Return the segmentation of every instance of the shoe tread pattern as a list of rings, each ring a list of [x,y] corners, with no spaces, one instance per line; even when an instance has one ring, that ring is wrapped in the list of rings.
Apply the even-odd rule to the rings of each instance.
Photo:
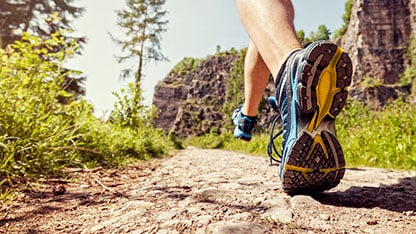
[[[321,42],[314,44],[306,50],[303,61],[300,65],[302,71],[299,78],[298,93],[298,99],[300,110],[300,118],[309,120],[309,127],[301,131],[289,154],[288,160],[285,166],[285,171],[283,175],[283,190],[288,193],[307,193],[320,192],[334,187],[338,185],[343,177],[345,172],[345,161],[343,152],[340,144],[336,137],[334,127],[327,128],[329,125],[333,126],[335,117],[340,113],[347,99],[348,95],[347,87],[351,84],[352,70],[352,65],[350,57],[336,45],[330,42]],[[331,81],[322,82],[322,79],[330,79]],[[320,127],[324,125],[327,127]]]
[[[345,172],[345,161],[341,146],[335,136],[328,132],[323,132],[321,136],[324,144],[313,144],[314,140],[306,131],[302,136],[300,136],[292,149],[287,163],[283,181],[283,190],[287,193],[291,194],[304,193],[310,193],[321,192],[332,188],[338,185],[340,181],[343,177]],[[327,150],[328,155],[324,154]]]
[[[318,106],[317,89],[319,80],[324,69],[328,67],[337,52],[338,48],[335,44],[327,42],[322,42],[311,47],[305,56],[304,62],[302,65],[302,73],[300,77],[300,85],[299,100],[302,113],[311,113],[317,110]],[[346,88],[351,84],[352,78],[352,65],[351,60],[347,53],[343,52],[342,53],[335,66],[336,72],[336,87],[340,89],[334,96],[331,107],[329,111],[333,118],[339,114],[345,104],[348,94]]]

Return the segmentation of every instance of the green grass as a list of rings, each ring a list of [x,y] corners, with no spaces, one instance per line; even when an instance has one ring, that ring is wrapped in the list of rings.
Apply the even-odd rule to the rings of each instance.
[[[338,117],[336,122],[337,134],[343,148],[348,167],[373,167],[393,169],[412,170],[416,170],[416,125],[414,119],[416,115],[416,106],[399,100],[397,100],[379,111],[371,110],[361,103],[354,101],[348,103],[345,109]],[[236,139],[231,135],[232,129],[228,129],[230,133],[219,135],[213,133],[203,136],[190,139],[185,143],[204,148],[218,148],[263,156],[267,155],[266,151],[269,138],[268,134],[254,135],[251,142],[247,142]],[[281,139],[276,139],[276,146],[280,145]]]
[[[346,110],[342,112],[338,119],[337,126],[339,139],[343,146],[347,162],[351,166],[362,166],[386,168],[410,170],[416,169],[416,125],[414,119],[416,115],[416,106],[412,104],[406,103],[401,100],[397,100],[380,111],[372,111],[367,107],[357,102],[348,103]]]
[[[144,160],[154,157],[168,154],[173,145],[162,131],[153,127],[151,119],[153,114],[151,110],[141,105],[135,105],[135,109],[131,109],[131,92],[122,92],[117,96],[119,100],[115,105],[111,122],[104,122],[96,118],[93,114],[93,107],[85,101],[66,91],[62,87],[66,76],[78,72],[69,70],[63,68],[64,61],[77,51],[75,47],[63,41],[62,37],[56,33],[49,41],[25,34],[23,40],[14,44],[5,50],[0,49],[0,199],[7,196],[7,190],[17,182],[49,176],[68,166],[75,167],[94,167],[98,166],[109,167],[115,166],[136,160]],[[59,46],[62,50],[47,50]],[[59,101],[62,97],[66,98],[64,103]]]

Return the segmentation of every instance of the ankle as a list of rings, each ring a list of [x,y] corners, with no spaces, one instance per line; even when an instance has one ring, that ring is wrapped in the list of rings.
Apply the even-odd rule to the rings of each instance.
[[[245,115],[242,111],[241,113],[241,116],[244,117],[248,118],[250,120],[256,120],[257,118],[258,117],[254,115],[254,116]]]
[[[291,50],[290,51],[281,64],[279,64],[279,69],[274,77],[273,76],[275,87],[277,87],[280,81],[281,76],[282,74],[285,70],[287,62],[291,56],[302,49],[303,48],[295,48]]]
[[[242,116],[247,117],[251,119],[253,119],[257,118],[257,111],[255,110],[256,111],[250,110],[251,109],[245,107],[244,105],[241,111]]]

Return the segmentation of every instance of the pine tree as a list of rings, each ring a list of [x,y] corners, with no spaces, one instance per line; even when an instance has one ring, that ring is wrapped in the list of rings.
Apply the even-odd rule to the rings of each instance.
[[[114,41],[121,46],[125,55],[117,57],[119,62],[124,62],[133,59],[138,59],[138,65],[137,69],[128,68],[123,70],[122,77],[127,78],[134,70],[135,83],[140,84],[143,73],[143,67],[146,62],[155,61],[163,61],[167,59],[161,51],[160,43],[161,41],[161,34],[166,31],[166,24],[169,22],[163,18],[168,13],[161,8],[165,5],[165,0],[127,0],[127,9],[117,11],[118,19],[118,24],[125,32],[126,36],[121,40],[113,37]]]
[[[153,61],[154,62],[168,60],[161,51],[160,43],[162,33],[166,31],[166,26],[168,21],[164,19],[167,13],[168,12],[162,9],[166,1],[164,0],[126,0],[126,8],[117,12],[118,18],[117,24],[125,31],[125,37],[123,34],[123,39],[118,39],[112,35],[113,40],[122,48],[123,55],[118,57],[118,62],[120,63],[133,60],[137,67],[136,68],[132,67],[124,69],[121,75],[124,78],[130,77],[130,75],[134,75],[134,92],[132,105],[130,108],[134,117],[137,114],[140,103],[138,103],[142,100],[141,93],[141,83],[143,76],[143,69],[146,63]]]

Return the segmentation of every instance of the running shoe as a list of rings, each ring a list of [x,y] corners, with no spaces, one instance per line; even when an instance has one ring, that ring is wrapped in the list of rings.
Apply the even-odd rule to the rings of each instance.
[[[269,99],[270,104],[279,113],[278,117],[282,120],[283,130],[276,135],[283,135],[282,148],[279,163],[279,174],[283,190],[289,194],[305,194],[319,192],[333,188],[339,184],[344,175],[345,169],[344,155],[340,144],[336,136],[335,127],[335,118],[341,111],[346,101],[348,94],[347,87],[351,84],[352,70],[352,64],[349,55],[336,45],[327,41],[320,41],[309,44],[306,48],[293,52],[288,58],[278,74],[278,82],[276,86],[276,96]],[[273,133],[276,122],[275,120],[271,132],[271,143],[269,143],[269,154],[275,149],[273,141],[276,137]]]
[[[241,107],[237,107],[239,108],[236,108],[232,116],[232,120],[235,126],[236,126],[234,130],[234,136],[241,139],[246,141],[250,141],[252,137],[252,131],[255,126],[257,122],[257,118],[256,117],[252,117],[246,116],[242,114]]]

